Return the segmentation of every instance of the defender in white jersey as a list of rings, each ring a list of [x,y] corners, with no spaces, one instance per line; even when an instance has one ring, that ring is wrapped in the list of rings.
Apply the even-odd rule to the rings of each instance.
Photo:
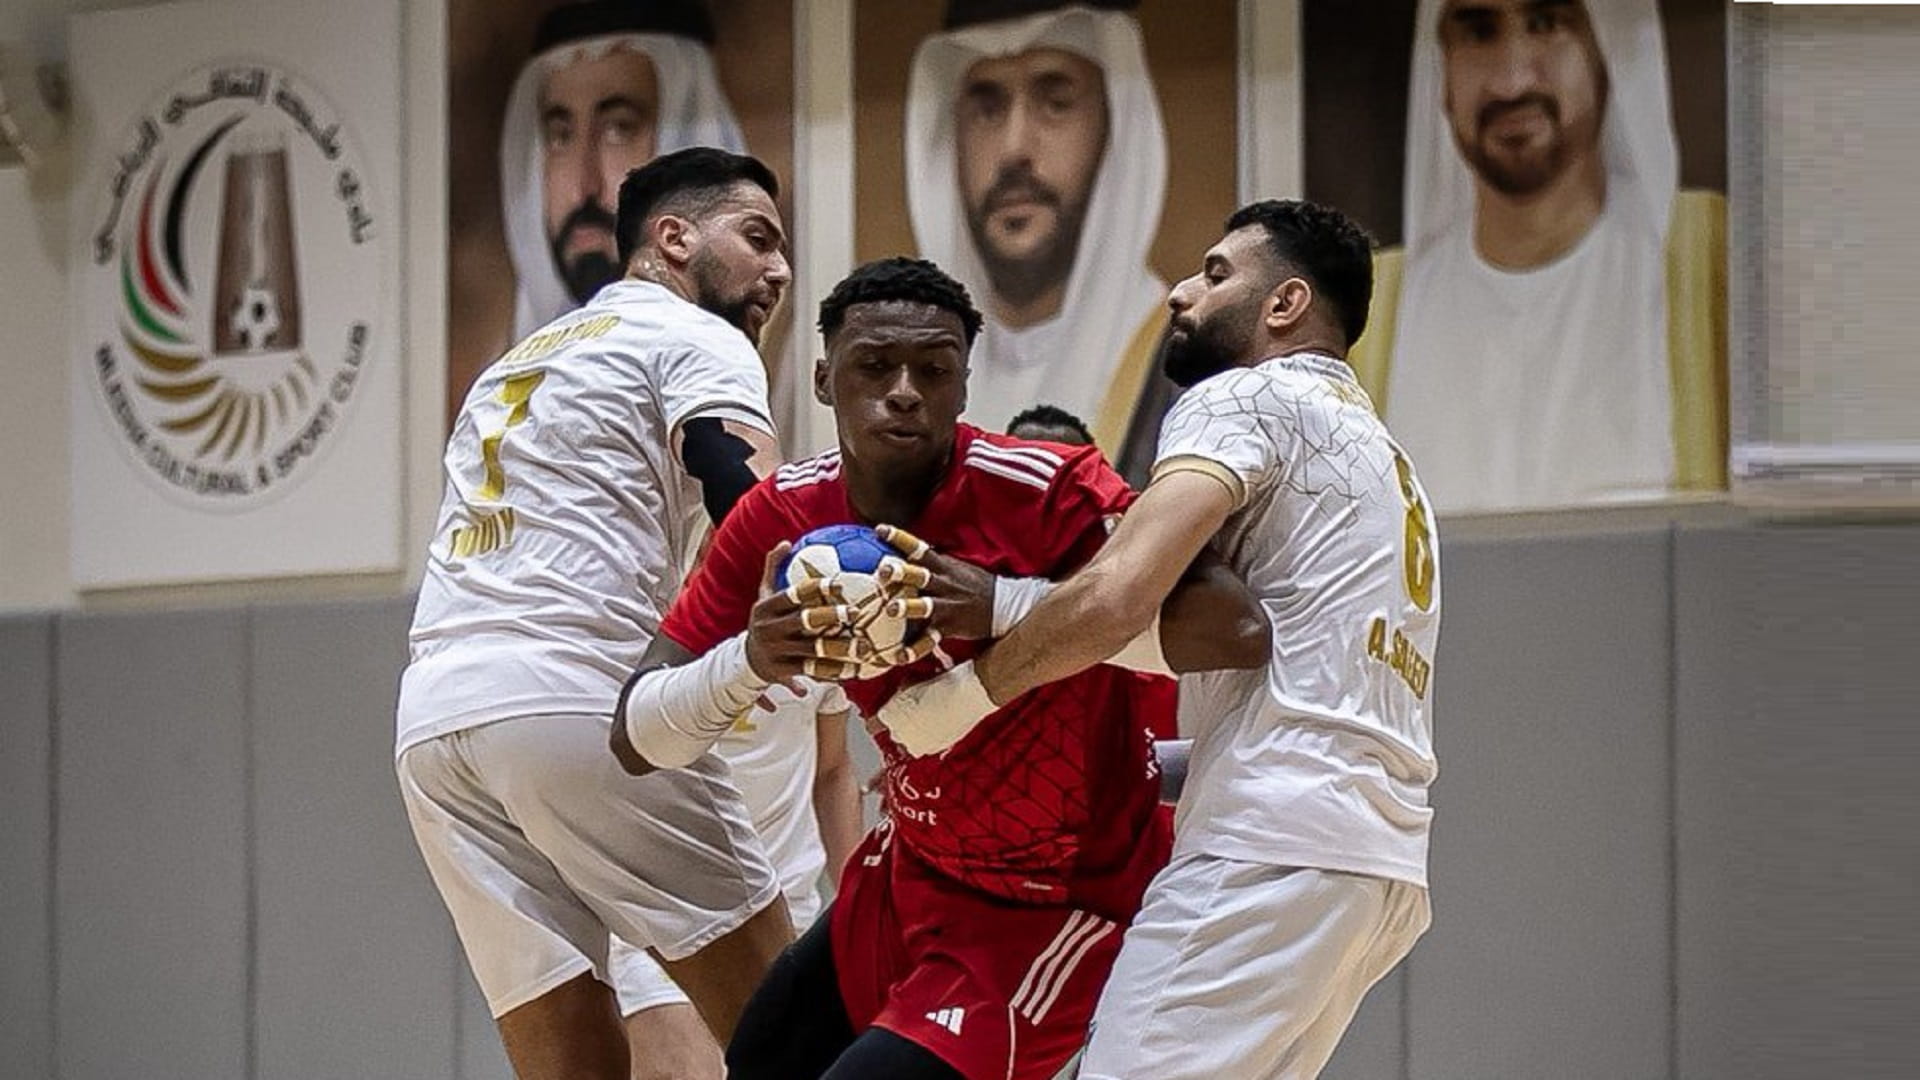
[[[1432,516],[1412,466],[1385,428],[1343,357],[1364,326],[1371,287],[1370,240],[1339,212],[1301,202],[1261,202],[1238,211],[1196,275],[1174,287],[1166,371],[1187,389],[1165,422],[1153,480],[1100,553],[982,656],[881,709],[883,724],[980,701],[1000,702],[1110,656],[1153,622],[1162,602],[1193,558],[1211,545],[1259,597],[1272,625],[1273,656],[1263,670],[1184,676],[1181,714],[1196,736],[1177,815],[1174,857],[1149,888],[1097,1009],[1083,1079],[1312,1078],[1331,1055],[1366,990],[1406,954],[1427,924],[1428,788],[1435,774],[1428,709],[1441,594]]]
[[[765,371],[752,343],[790,281],[773,175],[755,159],[699,147],[665,156],[630,174],[621,189],[616,240],[628,276],[515,346],[478,377],[456,421],[445,458],[446,488],[419,598],[398,705],[397,769],[412,825],[520,1077],[627,1077],[630,1052],[605,976],[609,937],[615,935],[660,956],[721,1042],[791,929],[775,876],[724,762],[711,754],[689,768],[634,779],[608,753],[609,720],[625,677],[647,646],[694,558],[698,534],[776,462]],[[719,1076],[717,1047],[700,1064],[648,1063],[680,1075]]]

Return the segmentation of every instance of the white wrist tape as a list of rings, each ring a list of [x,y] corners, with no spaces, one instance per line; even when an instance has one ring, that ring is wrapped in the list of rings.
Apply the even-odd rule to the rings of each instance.
[[[1157,615],[1147,629],[1123,646],[1119,653],[1108,659],[1107,663],[1134,671],[1169,676],[1175,675],[1164,655],[1160,641],[1161,620]]]
[[[768,683],[756,676],[747,662],[744,632],[726,640],[701,657],[684,665],[648,671],[637,680],[628,696],[623,718],[630,743],[646,761],[659,768],[685,767],[701,756],[754,704]]]
[[[972,661],[965,661],[935,678],[900,690],[879,711],[877,718],[889,731],[897,744],[915,757],[939,753],[953,746],[996,709],[976,674]]]
[[[1055,583],[1045,578],[1019,578],[1000,576],[995,578],[994,587],[991,636],[997,638],[1005,636],[1037,606],[1054,588]]]

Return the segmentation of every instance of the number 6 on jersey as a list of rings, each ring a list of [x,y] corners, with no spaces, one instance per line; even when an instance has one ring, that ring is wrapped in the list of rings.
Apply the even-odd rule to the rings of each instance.
[[[1404,565],[1407,594],[1412,603],[1422,611],[1431,611],[1436,568],[1433,541],[1433,528],[1429,510],[1414,479],[1412,468],[1402,453],[1396,448],[1394,456],[1400,491],[1407,508],[1404,538]]]

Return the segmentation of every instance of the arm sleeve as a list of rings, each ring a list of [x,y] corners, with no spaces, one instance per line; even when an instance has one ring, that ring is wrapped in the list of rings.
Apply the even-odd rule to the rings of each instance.
[[[744,495],[714,533],[707,553],[688,580],[660,625],[661,633],[697,656],[746,629],[753,606],[757,601],[766,553],[788,536],[783,515],[775,502],[771,477]]]
[[[707,339],[703,336],[681,347],[664,350],[657,355],[656,384],[668,432],[674,432],[691,417],[704,416],[734,420],[773,434],[774,428],[768,401],[768,385],[763,362],[741,337],[738,342]]]
[[[1220,481],[1233,494],[1235,510],[1245,506],[1257,491],[1276,481],[1282,468],[1279,445],[1269,425],[1296,406],[1286,401],[1272,378],[1252,369],[1235,369],[1212,377],[1187,392],[1175,404],[1163,425],[1153,476],[1186,469],[1202,472]]]

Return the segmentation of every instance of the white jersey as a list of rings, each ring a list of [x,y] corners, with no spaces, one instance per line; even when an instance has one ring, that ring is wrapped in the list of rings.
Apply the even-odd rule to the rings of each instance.
[[[591,303],[528,336],[481,374],[467,395],[445,453],[446,486],[411,631],[411,663],[403,675],[398,710],[397,752],[427,738],[509,717],[552,712],[612,713],[620,688],[653,637],[692,560],[705,517],[697,483],[673,460],[672,435],[685,421],[703,416],[733,419],[771,433],[764,364],[739,329],[655,284],[625,279],[602,290]]]
[[[1273,657],[1262,670],[1203,673],[1181,679],[1182,718],[1196,738],[1176,822],[1176,849],[1238,860],[1369,874],[1426,885],[1430,785],[1436,773],[1429,722],[1431,666],[1439,625],[1438,553],[1430,510],[1413,470],[1343,361],[1296,353],[1208,378],[1179,398],[1163,426],[1156,475],[1188,467],[1214,475],[1236,493],[1237,507],[1213,542],[1258,598],[1272,624]]]
[[[769,689],[777,707],[771,713],[755,708],[732,727],[715,748],[726,759],[769,858],[778,873],[796,926],[805,927],[820,910],[820,877],[825,868],[826,856],[813,801],[813,788],[818,762],[817,718],[821,714],[846,713],[850,707],[842,689],[834,683],[809,683],[807,694],[797,697],[778,686]]]

